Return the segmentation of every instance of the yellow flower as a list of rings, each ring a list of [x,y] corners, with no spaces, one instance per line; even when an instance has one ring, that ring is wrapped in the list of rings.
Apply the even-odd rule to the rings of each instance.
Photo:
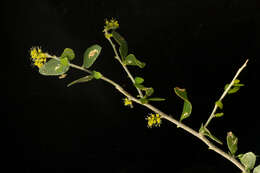
[[[41,68],[46,61],[47,59],[47,54],[42,52],[42,50],[38,47],[32,47],[30,51],[30,53],[32,60],[34,63],[34,65],[38,67],[39,68]]]
[[[151,115],[147,117],[146,120],[148,121],[148,125],[147,125],[149,128],[156,127],[160,126],[161,122],[161,116],[158,114],[149,114]]]
[[[106,31],[107,29],[107,31],[111,29],[115,29],[119,28],[119,24],[117,20],[113,19],[112,18],[109,22],[109,20],[105,20],[105,26],[104,27]]]
[[[133,107],[132,102],[132,101],[127,98],[125,98],[123,99],[124,103],[124,106],[130,106],[132,108]]]

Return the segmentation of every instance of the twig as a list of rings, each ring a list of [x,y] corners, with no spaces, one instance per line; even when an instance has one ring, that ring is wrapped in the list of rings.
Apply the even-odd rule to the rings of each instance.
[[[189,133],[196,137],[205,143],[209,148],[228,160],[238,167],[241,171],[245,172],[246,170],[244,166],[233,157],[229,155],[219,148],[209,141],[206,137],[189,127],[182,123],[178,121],[172,117],[166,114],[160,110],[156,108],[150,104],[142,104],[138,99],[134,97],[126,91],[118,84],[115,82],[104,76],[102,76],[101,79],[109,83],[115,87],[119,92],[133,101],[137,103],[146,107],[156,113],[160,114],[162,118],[163,118],[173,123],[178,127],[179,127],[183,129]],[[90,74],[92,72],[84,68],[71,63],[69,65],[74,68],[81,70]],[[248,59],[245,64],[241,67],[234,78],[231,83],[232,84],[238,75],[246,65]],[[53,58],[57,60],[59,60],[59,58],[55,56],[48,55],[48,57]],[[224,92],[221,98],[223,99],[226,94]]]
[[[233,85],[235,80],[236,80],[238,76],[241,72],[246,66],[248,61],[248,59],[247,59],[244,64],[240,67],[232,80],[229,85],[225,90],[218,101],[222,101],[227,94],[230,89]],[[216,103],[215,105],[212,112],[209,117],[207,121],[204,126],[206,128],[212,119],[213,118],[214,118],[216,110],[217,110],[218,106]]]

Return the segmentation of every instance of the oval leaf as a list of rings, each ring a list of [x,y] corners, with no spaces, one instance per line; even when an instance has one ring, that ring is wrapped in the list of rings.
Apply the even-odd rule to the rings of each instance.
[[[67,87],[71,87],[70,86],[75,84],[78,83],[82,83],[87,82],[93,79],[94,77],[91,75],[90,75],[80,78],[79,79],[72,82],[67,85]]]
[[[245,154],[240,158],[241,163],[242,163],[248,171],[249,168],[249,170],[253,169],[256,161],[256,157],[254,153],[253,152],[249,152]]]
[[[94,71],[93,70],[92,75],[95,79],[99,79],[103,76],[102,75],[100,72]]]
[[[59,61],[55,59],[52,59],[50,60],[46,63],[39,69],[39,73],[43,75],[50,76],[62,75],[62,74],[66,73],[69,69],[69,62],[67,58],[63,58]]]
[[[258,166],[254,168],[253,173],[260,173],[260,165],[258,165]]]
[[[144,81],[144,79],[140,77],[135,77],[135,84],[142,84]]]
[[[215,105],[216,104],[220,109],[223,109],[223,104],[220,100],[216,101]]]
[[[119,50],[119,52],[122,58],[122,60],[124,60],[128,53],[128,46],[126,41],[120,34],[115,31],[112,31],[112,35],[116,42],[120,45]]]
[[[223,116],[225,114],[222,112],[218,113],[217,112],[214,116],[218,118]]]
[[[75,54],[73,50],[69,48],[65,48],[61,56],[61,58],[68,58],[69,61],[70,59],[70,61],[74,59],[75,58]]]
[[[135,55],[131,54],[129,54],[125,59],[123,62],[125,65],[137,66],[141,68],[144,68],[145,67],[145,63],[142,62],[136,59]]]
[[[178,88],[180,87],[175,87],[174,90],[177,96],[178,96],[182,99],[184,100],[183,110],[181,116],[180,121],[189,117],[192,111],[192,105],[188,99],[186,90],[184,89]]]
[[[238,139],[232,132],[228,132],[227,135],[227,139],[226,137],[228,147],[231,154],[234,155],[235,155],[235,154],[237,150]]]
[[[98,45],[94,45],[92,46],[87,49],[86,50],[84,54],[84,58],[83,65],[84,68],[90,68],[93,64],[99,55],[101,51],[102,47]]]

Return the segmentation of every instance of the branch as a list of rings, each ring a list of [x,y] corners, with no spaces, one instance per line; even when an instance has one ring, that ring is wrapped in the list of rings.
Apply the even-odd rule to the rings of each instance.
[[[128,98],[136,103],[137,103],[146,107],[154,112],[159,114],[163,118],[173,123],[178,127],[182,128],[183,129],[189,133],[196,137],[206,144],[209,148],[228,160],[238,167],[241,171],[245,172],[246,170],[244,166],[233,157],[229,155],[219,148],[212,143],[204,136],[198,132],[189,127],[182,123],[178,121],[169,115],[166,114],[160,110],[156,108],[150,104],[142,104],[138,99],[134,97],[126,91],[118,84],[115,82],[104,76],[103,76],[99,79],[101,79],[109,83],[115,87],[118,91]],[[72,67],[88,73],[91,74],[92,72],[84,68],[71,63],[69,65]],[[232,84],[238,75],[246,65],[248,59],[245,64],[241,67],[234,78],[231,83]],[[59,61],[60,60],[58,57],[54,56],[48,55],[48,57],[55,59]],[[223,99],[227,92],[228,88],[226,90],[221,97]]]
[[[248,61],[248,59],[247,59],[244,64],[240,67],[232,80],[229,85],[225,90],[218,101],[222,101],[227,94],[229,90],[230,90],[233,85],[235,80],[236,80],[238,76],[241,72],[246,66]],[[209,117],[205,125],[203,126],[206,128],[210,122],[215,116],[216,111],[218,107],[218,106],[216,103],[215,105],[212,112]]]

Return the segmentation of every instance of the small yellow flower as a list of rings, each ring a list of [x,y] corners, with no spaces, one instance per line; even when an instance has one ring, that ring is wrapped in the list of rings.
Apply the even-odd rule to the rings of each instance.
[[[34,65],[38,67],[39,68],[41,68],[46,61],[47,59],[47,54],[42,52],[42,50],[38,47],[32,47],[30,51],[30,53],[32,60],[34,63]]]
[[[159,127],[161,123],[161,116],[158,114],[149,114],[151,115],[147,117],[146,120],[148,121],[148,125],[146,125],[150,128],[155,127]]]
[[[105,20],[105,26],[104,27],[106,31],[107,29],[107,31],[111,29],[115,29],[119,28],[119,24],[117,20],[113,19],[112,18],[109,22],[109,20]]]
[[[132,102],[132,101],[127,98],[125,98],[123,99],[124,103],[124,106],[130,106],[132,108],[133,107]]]

